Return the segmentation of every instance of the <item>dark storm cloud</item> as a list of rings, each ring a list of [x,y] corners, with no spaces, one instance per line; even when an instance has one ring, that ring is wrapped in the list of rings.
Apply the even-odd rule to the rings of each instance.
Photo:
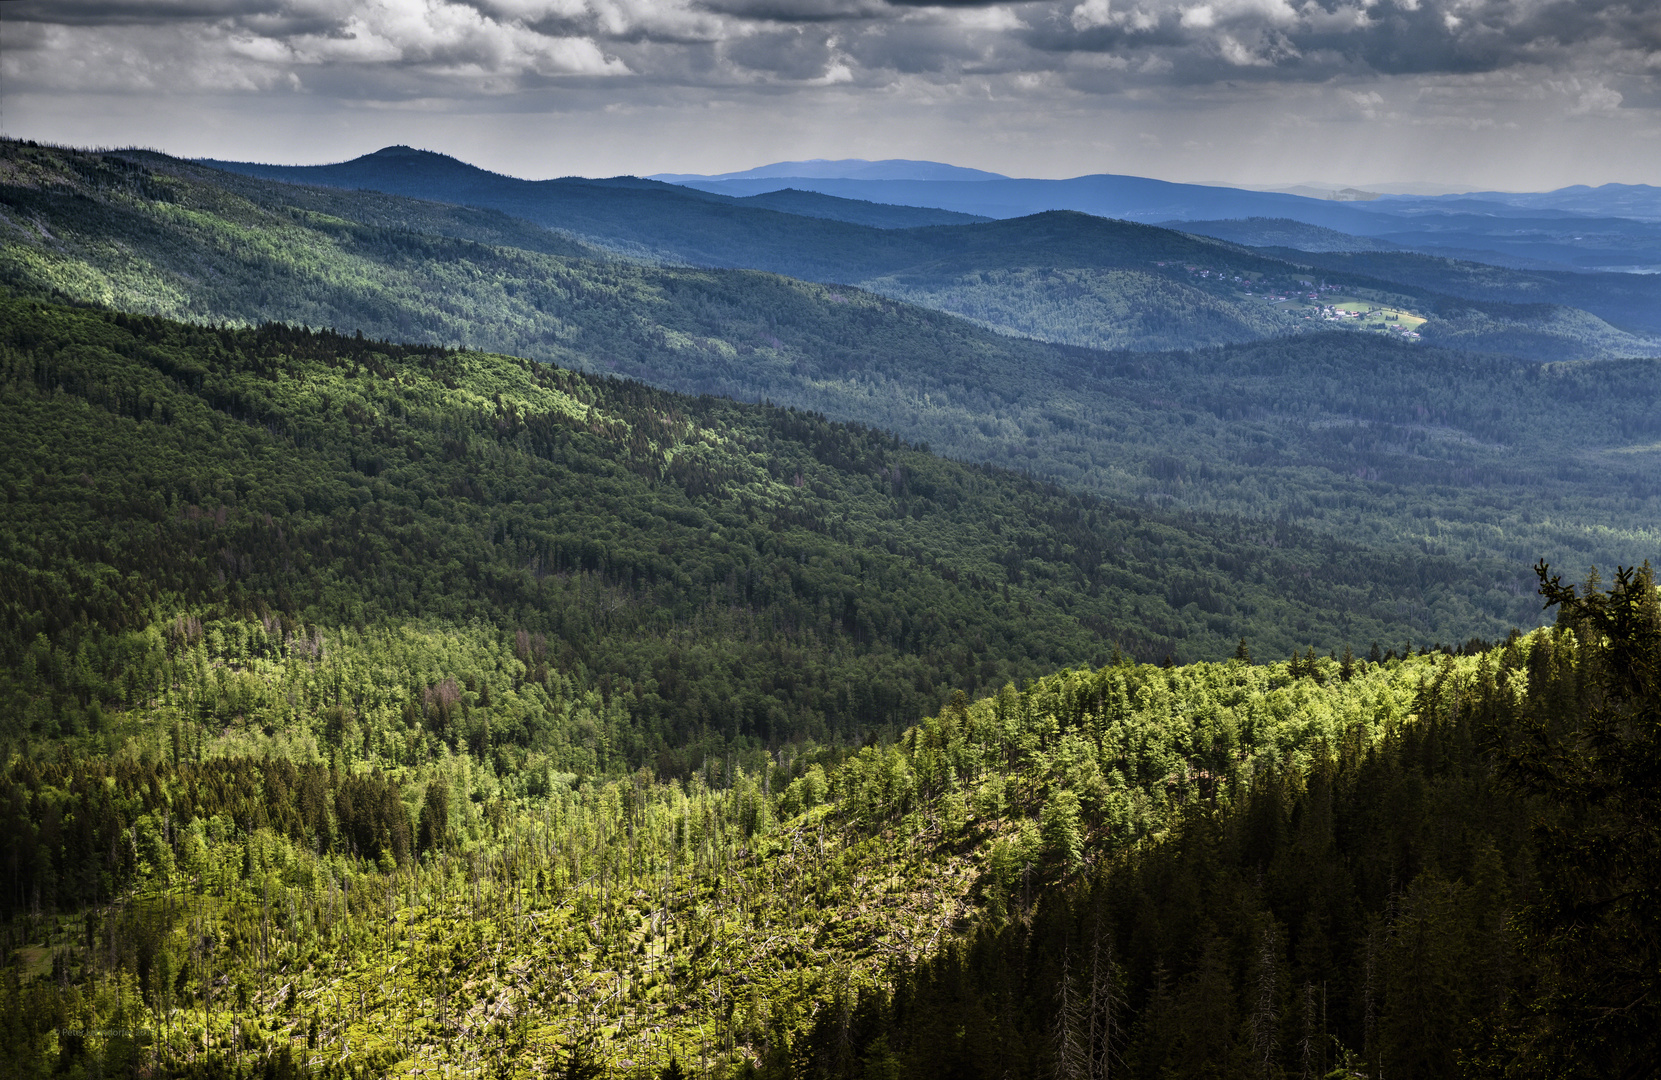
[[[820,23],[884,18],[890,6],[885,0],[701,0],[698,6],[715,13],[750,20],[781,23]]]
[[[822,77],[835,59],[830,36],[824,32],[796,29],[785,29],[750,36],[730,43],[724,51],[727,59],[745,69],[778,75],[785,78],[804,81]]]
[[[887,24],[849,33],[839,41],[841,49],[863,71],[904,75],[937,76],[966,73],[1012,73],[1050,69],[1058,66],[1058,58],[1037,53],[1010,36],[996,32],[967,36],[955,27],[920,22]]]
[[[1599,48],[1655,56],[1661,36],[1661,16],[1628,3],[1605,0],[1260,0],[1083,0],[1054,9],[1057,17],[1035,21],[1025,38],[1033,48],[1052,52],[1155,53],[1194,78],[1237,76],[1228,69],[1268,68],[1282,78],[1326,78],[1338,72],[1386,74],[1468,73],[1493,71],[1516,65],[1571,63],[1587,50]]]
[[[11,0],[0,12],[8,21],[43,22],[76,25],[125,24],[148,22],[164,23],[185,20],[230,17],[279,7],[273,3],[244,0],[181,0],[177,4],[160,0]]]
[[[1073,67],[1075,88],[1113,90],[1138,83],[1307,82],[1346,76],[1473,74],[1531,65],[1564,71],[1594,69],[1648,88],[1661,68],[1661,9],[1650,0],[1047,0],[1002,4],[979,0],[432,0],[26,0],[6,6],[7,23],[25,30],[9,43],[6,72],[16,85],[66,86],[83,72],[92,86],[151,85],[170,67],[186,82],[256,89],[298,79],[315,86],[326,68],[332,88],[359,78],[361,95],[373,98],[385,72],[413,70],[496,93],[562,76],[614,75],[645,83],[678,82],[747,85],[756,81],[881,83],[901,76],[945,83],[973,75],[1050,72]],[[77,60],[77,51],[104,58],[100,71]]]

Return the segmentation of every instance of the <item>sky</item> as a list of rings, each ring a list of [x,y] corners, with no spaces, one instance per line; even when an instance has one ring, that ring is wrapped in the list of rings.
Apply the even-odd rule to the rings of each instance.
[[[0,4],[0,128],[9,136],[79,146],[146,146],[183,156],[304,164],[337,161],[401,142],[521,177],[716,172],[802,158],[924,158],[1030,178],[1109,173],[1246,184],[1427,182],[1471,189],[1530,190],[1609,182],[1661,184],[1661,1],[1646,0],[1071,0],[1004,3],[871,0],[10,0]]]

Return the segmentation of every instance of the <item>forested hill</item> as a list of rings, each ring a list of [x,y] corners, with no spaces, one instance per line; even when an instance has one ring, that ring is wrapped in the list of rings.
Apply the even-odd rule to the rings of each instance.
[[[1363,252],[1400,250],[1398,245],[1371,237],[1359,236],[1287,218],[1254,217],[1242,219],[1171,221],[1161,223],[1166,227],[1256,248],[1280,248],[1289,250],[1275,254],[1287,255],[1297,251],[1296,258],[1307,252]]]
[[[1474,662],[1443,658],[1417,670],[1411,704],[1402,714],[1363,677],[1337,700],[1374,709],[1375,726],[1311,696],[1298,709],[1307,743],[1282,735],[1278,760],[1257,749],[1250,771],[1191,759],[1168,782],[1183,807],[1151,843],[1115,845],[1115,780],[1098,787],[1090,748],[1115,742],[1115,725],[1096,726],[1086,684],[1052,688],[1049,708],[1065,748],[1070,704],[1082,750],[1057,752],[1042,807],[1028,813],[1028,856],[1052,881],[1083,861],[1095,869],[1065,887],[1030,890],[993,851],[988,894],[1023,907],[1024,918],[983,921],[971,936],[820,1013],[796,1057],[836,1076],[868,1075],[877,1061],[897,1075],[1034,1076],[1095,1080],[1111,1077],[1649,1077],[1661,1056],[1656,824],[1656,721],[1661,718],[1661,603],[1649,568],[1622,572],[1606,594],[1594,578],[1581,590],[1542,575],[1544,593],[1562,609],[1557,630],[1513,640]],[[931,749],[975,727],[945,713],[909,737],[903,751],[925,770]],[[1173,681],[1172,692],[1193,702],[1199,695]]]
[[[416,1076],[455,1071],[649,1080],[933,1076],[1019,1080],[1293,1076],[1646,1076],[1659,1050],[1654,769],[1661,615],[1648,571],[1569,594],[1559,627],[1454,654],[1153,666],[1066,671],[971,702],[960,696],[895,739],[852,751],[800,743],[711,754],[682,780],[594,768],[616,697],[576,693],[533,638],[388,626],[362,633],[242,619],[173,619],[123,641],[115,681],[126,690],[89,731],[39,740],[0,771],[1,1037],[13,1075]],[[43,662],[30,675],[49,683],[71,672]]]
[[[762,207],[800,216],[825,218],[881,228],[911,228],[934,225],[963,224],[987,220],[979,216],[929,208],[900,206],[848,199],[795,189],[783,189],[734,200],[742,205]]]
[[[508,1080],[882,1080],[911,1075],[1023,1080],[1650,1076],[1661,1057],[1656,765],[1661,759],[1661,595],[1648,568],[1565,588],[1536,557],[1635,564],[1658,546],[1661,364],[1649,359],[1542,364],[1347,334],[1167,353],[1102,352],[1007,338],[861,290],[749,271],[635,265],[507,215],[387,196],[215,178],[206,168],[3,144],[0,334],[0,1072],[21,1077],[163,1075],[225,1080],[493,1074]]]
[[[1654,274],[1573,272],[1546,269],[1532,270],[1505,269],[1470,260],[1406,252],[1315,250],[1300,251],[1294,256],[1321,272],[1364,275],[1372,279],[1482,300],[1522,304],[1558,304],[1584,309],[1620,327],[1651,337],[1661,333],[1661,278]],[[1294,253],[1270,248],[1264,254],[1289,255]],[[1264,238],[1265,244],[1285,242]]]
[[[1000,330],[1067,344],[1113,348],[1187,348],[1253,340],[1308,330],[1310,322],[1265,302],[1262,289],[1290,290],[1309,277],[1308,260],[1296,252],[1259,252],[1178,231],[1073,212],[1047,212],[976,225],[881,230],[869,215],[802,211],[786,201],[765,203],[788,213],[774,213],[753,202],[634,178],[528,181],[494,174],[441,154],[393,146],[348,162],[321,166],[271,166],[213,161],[215,167],[269,180],[381,192],[495,209],[620,251],[694,265],[760,269],[814,281],[858,284],[890,296],[976,319]],[[1508,295],[1476,295],[1395,277],[1390,286],[1363,273],[1327,270],[1325,277],[1352,288],[1391,291],[1436,317],[1425,332],[1461,334],[1460,346],[1518,352],[1543,361],[1653,351],[1647,343],[1550,297],[1541,309],[1518,309]],[[131,159],[169,171],[191,168],[159,154],[132,154]]]
[[[211,323],[276,321],[363,331],[373,338],[474,346],[634,378],[668,389],[772,401],[888,430],[957,458],[1031,471],[1077,489],[1174,509],[1288,520],[1374,546],[1409,544],[1419,551],[1506,561],[1514,572],[1472,580],[1467,602],[1511,622],[1529,618],[1521,569],[1542,556],[1568,568],[1634,562],[1655,546],[1660,471],[1655,466],[1661,364],[1637,359],[1543,366],[1513,357],[1449,352],[1358,333],[1313,334],[1216,350],[1133,355],[1064,348],[993,334],[964,321],[846,287],[826,287],[753,272],[636,266],[500,213],[363,192],[270,183],[161,159],[73,153],[6,142],[0,155],[0,273],[20,292]],[[1026,273],[999,245],[1018,241],[1001,221],[969,233],[987,267],[969,275],[988,298],[1046,289],[1089,306],[1095,293],[1072,291],[1073,269]],[[1112,301],[1139,325],[1159,311],[1203,322],[1219,312],[1203,289],[1181,310],[1144,306],[1133,289]],[[1090,246],[1050,219],[1057,250],[1084,259]],[[1495,340],[1518,331],[1515,322],[1483,322]]]
[[[881,433],[790,410],[678,395],[511,358],[385,343],[277,326],[234,331],[8,299],[3,305],[4,411],[3,658],[52,676],[13,685],[4,712],[13,738],[39,737],[129,692],[112,679],[126,640],[167,611],[203,611],[276,620],[275,625],[372,626],[389,619],[481,620],[495,632],[535,634],[555,668],[621,702],[631,721],[615,745],[635,765],[707,738],[851,737],[931,711],[949,687],[974,692],[1076,662],[1101,662],[1117,649],[1146,659],[1229,656],[1242,636],[1269,652],[1497,633],[1515,600],[1480,590],[1512,568],[1368,549],[1284,525],[1198,519],[1125,508],[993,470],[946,461]]]
[[[260,179],[389,193],[493,209],[629,254],[700,266],[761,269],[811,281],[865,284],[885,294],[975,318],[991,326],[1045,339],[1090,346],[1164,348],[1246,341],[1302,328],[1261,304],[1247,304],[1154,263],[1192,261],[1213,265],[1223,261],[1284,277],[1297,271],[1288,264],[1166,230],[1072,213],[1047,214],[972,230],[947,227],[886,230],[874,212],[851,214],[844,207],[867,205],[808,192],[777,192],[739,199],[633,178],[528,181],[492,174],[438,153],[393,147],[337,165],[294,167],[211,161],[203,164]],[[138,155],[134,160],[172,170],[183,164],[153,155]],[[899,207],[882,207],[884,215],[942,213]],[[1070,278],[1065,283],[1052,280],[1057,267]]]
[[[276,166],[220,161],[202,161],[216,170],[285,183],[363,190],[498,210],[521,219],[619,247],[699,265],[763,269],[809,279],[849,282],[939,258],[948,253],[988,249],[990,237],[1022,235],[1020,224],[994,234],[953,230],[884,230],[819,214],[801,214],[791,207],[853,202],[807,192],[735,199],[682,186],[628,177],[597,180],[575,178],[529,181],[491,173],[442,154],[402,147],[390,147],[348,162],[319,166]],[[1133,242],[1097,249],[1096,256],[1118,266],[1128,259],[1140,265],[1160,256],[1175,259],[1217,255],[1222,245],[1156,228],[1069,213],[1060,217],[1092,222],[1117,239],[1120,231]],[[186,165],[161,155],[140,153],[133,159],[164,168]],[[892,205],[888,213],[942,213]],[[1075,262],[1084,245],[1062,258]],[[1030,239],[1043,243],[1043,230]]]

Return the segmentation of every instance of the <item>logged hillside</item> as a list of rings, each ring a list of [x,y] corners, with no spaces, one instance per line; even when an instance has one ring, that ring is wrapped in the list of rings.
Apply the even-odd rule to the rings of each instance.
[[[1648,1076],[1661,1056],[1657,926],[1654,767],[1661,707],[1661,604],[1650,571],[1621,574],[1609,593],[1545,580],[1543,592],[1563,609],[1559,625],[1472,660],[1421,663],[1405,716],[1379,701],[1376,726],[1339,720],[1337,731],[1232,772],[1212,765],[1160,836],[1115,850],[1099,843],[1078,781],[1056,778],[1037,821],[1050,866],[1066,865],[1076,848],[1099,858],[1095,873],[1041,893],[1024,920],[985,921],[969,937],[818,1014],[804,1057],[829,1075],[855,1076],[878,1060],[898,1075],[1120,1077],[1378,1076]],[[1299,710],[1317,724],[1323,713],[1313,700]]]
[[[1634,562],[1654,546],[1658,510],[1656,400],[1661,394],[1661,367],[1649,360],[1553,365],[1415,347],[1360,333],[1309,335],[1218,350],[1134,355],[1058,348],[987,333],[961,321],[861,292],[746,272],[647,267],[595,258],[595,250],[501,214],[362,192],[274,184],[174,163],[162,169],[114,155],[83,155],[8,144],[0,268],[15,289],[209,323],[275,320],[365,331],[370,337],[471,345],[633,378],[676,390],[773,401],[879,427],[958,458],[1035,472],[1077,489],[1179,509],[1286,520],[1367,543],[1504,560],[1519,567],[1543,556],[1562,566]],[[973,286],[990,302],[1004,291],[1065,285],[1071,270],[1027,276],[1001,247],[1014,242],[1003,221],[969,234],[986,265]],[[1193,315],[1209,317],[1210,294],[1195,285]],[[1102,302],[1082,286],[1073,304]],[[1500,589],[1528,593],[1520,576]]]
[[[1158,668],[1128,664],[1059,673],[970,703],[961,696],[893,741],[852,752],[797,743],[708,757],[682,782],[590,766],[581,744],[606,704],[537,664],[536,645],[476,632],[291,630],[268,621],[171,619],[128,639],[115,680],[130,692],[89,731],[63,734],[11,759],[0,779],[7,977],[0,1026],[15,1074],[145,1071],[205,1076],[413,1076],[456,1067],[504,1076],[749,1077],[1258,1077],[1267,1075],[1639,1075],[1656,1050],[1653,881],[1653,792],[1603,805],[1584,782],[1639,784],[1654,755],[1656,588],[1647,572],[1573,599],[1559,628],[1455,653]],[[511,768],[464,729],[499,703],[539,722],[533,754]]]
[[[942,1074],[1003,1080],[1314,1076],[1647,1076],[1661,1058],[1655,778],[1661,728],[1661,603],[1648,568],[1576,590],[1537,570],[1558,625],[1496,638],[1541,618],[1520,569],[1544,550],[1631,564],[1655,549],[1658,370],[1652,359],[1542,365],[1343,333],[1208,350],[1113,354],[1010,339],[870,293],[753,273],[634,265],[501,214],[343,191],[218,184],[207,171],[7,145],[0,357],[0,1071],[13,1076],[357,1077],[450,1075],[855,1080]],[[1075,488],[940,456],[908,438],[1066,478]],[[522,342],[526,357],[450,346]]]
[[[361,633],[229,618],[202,622],[185,616],[126,637],[110,681],[127,691],[90,727],[39,741],[5,770],[5,897],[22,992],[0,1003],[14,1049],[44,1065],[189,1060],[224,1069],[262,1060],[405,1074],[450,1063],[524,1076],[579,1055],[626,1075],[653,1075],[673,1057],[703,1073],[763,1063],[776,1075],[809,1056],[813,1026],[887,981],[896,962],[930,957],[981,922],[1024,924],[1044,893],[1180,821],[1184,806],[1228,791],[1224,779],[1345,736],[1367,743],[1402,723],[1433,660],[1340,665],[1312,657],[1289,667],[1229,663],[1168,670],[1126,665],[1059,675],[970,704],[962,699],[893,743],[853,752],[801,742],[711,753],[680,783],[603,758],[609,704],[539,661],[538,646],[483,632],[413,626]],[[77,1016],[90,1028],[143,1025],[152,1040],[53,1038]],[[65,999],[57,983],[108,984],[116,991]],[[91,913],[93,949],[65,913]]]

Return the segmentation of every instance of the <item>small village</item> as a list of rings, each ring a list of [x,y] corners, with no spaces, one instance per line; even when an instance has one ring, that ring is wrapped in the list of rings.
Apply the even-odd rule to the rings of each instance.
[[[1411,340],[1420,340],[1419,328],[1428,320],[1407,311],[1361,301],[1335,299],[1333,303],[1322,307],[1320,317],[1324,320],[1352,325],[1356,328],[1389,334]]]
[[[1264,288],[1271,283],[1198,265],[1158,261],[1153,265],[1165,269],[1181,268],[1191,277],[1238,286],[1245,296],[1254,296],[1271,305],[1284,307],[1289,311],[1302,311],[1305,318],[1317,319],[1350,328],[1385,334],[1407,340],[1421,340],[1420,328],[1429,320],[1406,309],[1357,298],[1349,294],[1339,285],[1302,280],[1294,282],[1295,288]]]

